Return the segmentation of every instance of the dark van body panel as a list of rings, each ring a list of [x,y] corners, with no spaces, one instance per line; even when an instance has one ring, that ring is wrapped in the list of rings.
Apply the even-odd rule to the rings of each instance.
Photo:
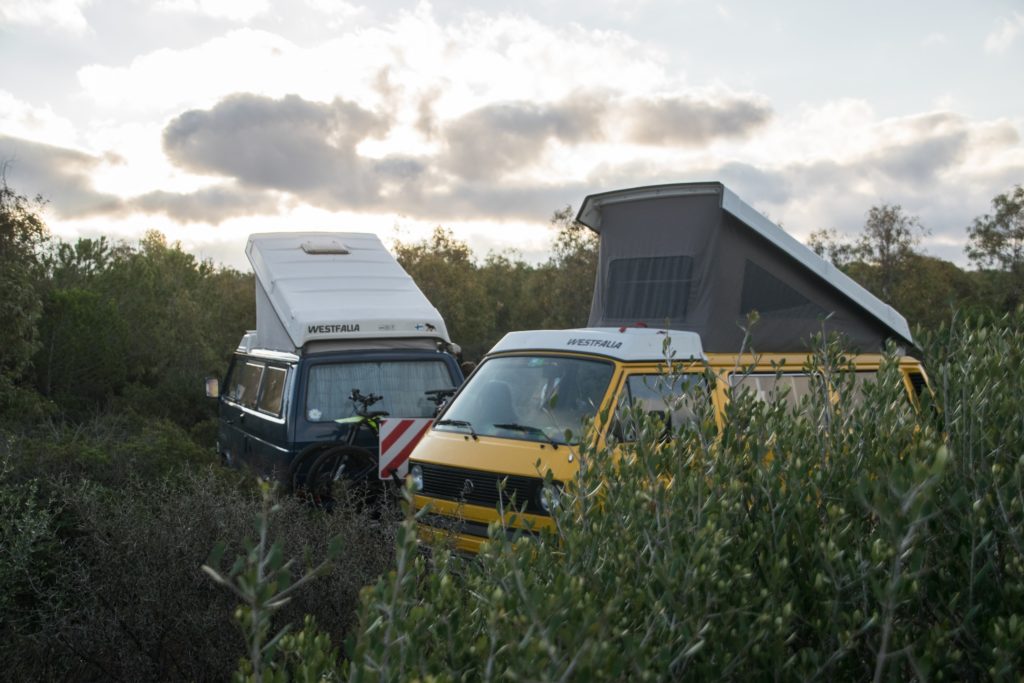
[[[345,350],[313,353],[287,360],[279,358],[280,354],[267,355],[237,352],[233,355],[219,400],[218,450],[226,463],[233,466],[246,466],[263,475],[285,480],[292,462],[298,454],[308,449],[347,438],[348,427],[339,425],[326,417],[321,422],[311,419],[306,403],[311,371],[318,366],[335,364],[439,361],[443,363],[452,388],[460,385],[464,379],[456,359],[448,353],[423,349],[394,349],[390,350]],[[354,387],[365,393],[382,393],[378,386],[330,387],[335,401],[344,401]],[[364,428],[358,435],[357,444],[376,454],[378,446],[375,434]],[[269,381],[271,377],[284,382],[277,400],[277,383]],[[257,375],[261,375],[257,390],[251,387]]]

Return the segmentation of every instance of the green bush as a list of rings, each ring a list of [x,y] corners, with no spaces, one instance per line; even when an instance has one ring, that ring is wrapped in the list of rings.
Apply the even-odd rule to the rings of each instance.
[[[1021,313],[996,323],[964,321],[925,343],[936,397],[924,396],[920,411],[909,404],[895,363],[889,362],[862,401],[832,401],[828,391],[816,392],[794,413],[782,402],[760,404],[748,394],[734,396],[721,432],[707,413],[699,427],[679,433],[669,447],[661,442],[662,425],[647,423],[636,446],[618,463],[606,452],[584,451],[579,476],[562,498],[554,533],[509,539],[493,524],[490,541],[476,560],[467,562],[438,546],[429,561],[418,553],[411,518],[401,528],[395,569],[365,594],[359,635],[350,645],[349,676],[355,680],[396,680],[432,676],[445,680],[526,680],[805,679],[871,680],[1012,678],[1024,669],[1024,411],[1024,327]],[[831,346],[818,359],[841,396],[851,394],[853,377]]]
[[[217,468],[177,471],[153,480],[127,479],[116,489],[86,481],[65,480],[51,490],[50,507],[60,500],[58,520],[47,512],[33,512],[42,528],[37,545],[42,554],[13,563],[0,556],[0,571],[47,567],[59,595],[37,594],[34,586],[5,597],[32,598],[33,629],[22,628],[0,644],[6,674],[20,680],[229,680],[246,645],[231,617],[236,608],[233,596],[217,586],[199,569],[218,540],[247,538],[260,511],[260,495],[250,482]],[[375,581],[392,562],[394,542],[393,525],[372,512],[341,507],[329,516],[313,510],[296,500],[285,499],[269,530],[289,556],[301,556],[305,549],[315,556],[324,556],[329,538],[338,537],[346,552],[309,588],[302,591],[274,617],[275,628],[303,623],[304,615],[315,615],[318,628],[342,639],[356,623],[361,588]],[[308,651],[310,645],[298,637],[316,638],[316,629],[306,629],[285,643],[284,653]],[[36,509],[23,504],[19,511],[0,511],[0,528]],[[244,552],[239,541],[227,548],[230,553]]]
[[[88,481],[106,488],[119,489],[136,480],[156,482],[165,476],[184,467],[202,467],[217,462],[211,440],[205,447],[192,439],[187,431],[169,420],[145,419],[133,414],[109,414],[99,414],[85,421],[52,420],[27,430],[1,432],[10,449],[10,471],[6,477],[10,480],[24,482],[36,480],[41,494],[48,495],[62,482]]]

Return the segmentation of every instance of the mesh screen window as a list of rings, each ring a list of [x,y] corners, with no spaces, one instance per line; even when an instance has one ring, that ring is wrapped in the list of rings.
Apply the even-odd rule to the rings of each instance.
[[[647,319],[660,320],[664,319],[679,320],[685,318],[692,280],[693,258],[689,256],[670,256],[621,259],[614,260],[609,264],[608,283],[605,294],[607,316],[614,319]]]

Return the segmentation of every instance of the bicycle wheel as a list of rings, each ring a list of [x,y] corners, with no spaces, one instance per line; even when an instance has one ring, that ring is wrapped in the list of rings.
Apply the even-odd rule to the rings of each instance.
[[[364,448],[346,445],[327,449],[313,460],[305,476],[304,489],[314,503],[323,506],[333,506],[335,486],[342,480],[358,484],[367,483],[376,471],[377,461],[371,452]]]

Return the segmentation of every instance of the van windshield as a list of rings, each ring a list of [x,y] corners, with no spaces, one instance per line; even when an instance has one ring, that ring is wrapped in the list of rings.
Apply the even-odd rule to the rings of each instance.
[[[424,392],[432,390],[451,388],[454,384],[447,366],[443,361],[389,361],[319,363],[310,367],[307,386],[305,412],[307,420],[314,422],[326,422],[355,415],[356,405],[349,398],[353,389],[358,389],[363,395],[378,394],[383,399],[370,409],[384,411],[393,417],[433,417],[436,406]]]
[[[583,430],[584,421],[596,415],[613,374],[614,366],[608,362],[570,357],[546,356],[510,356],[490,359],[484,362],[443,415],[435,427],[440,430],[461,431],[471,430],[478,435],[554,443],[577,443]]]

